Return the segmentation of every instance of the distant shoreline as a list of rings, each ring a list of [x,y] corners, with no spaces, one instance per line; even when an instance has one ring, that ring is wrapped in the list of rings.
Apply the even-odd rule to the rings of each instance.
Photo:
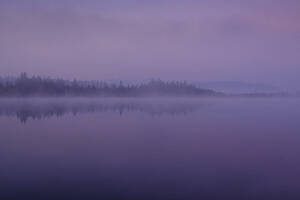
[[[41,98],[115,98],[275,98],[300,97],[300,94],[295,95],[283,92],[261,93],[247,93],[233,94],[220,92],[210,89],[201,88],[185,81],[163,81],[159,79],[153,79],[146,83],[134,84],[124,84],[121,80],[118,84],[112,83],[108,83],[104,81],[83,81],[73,80],[71,81],[62,79],[44,78],[37,76],[28,77],[26,73],[22,73],[19,77],[14,77],[6,78],[0,77],[0,98],[32,98],[36,97]]]

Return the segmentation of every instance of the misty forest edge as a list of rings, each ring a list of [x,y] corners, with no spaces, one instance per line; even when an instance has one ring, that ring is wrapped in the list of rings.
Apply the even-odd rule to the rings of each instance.
[[[0,97],[29,97],[33,96],[60,97],[80,97],[89,96],[110,97],[133,97],[156,96],[179,96],[202,97],[206,96],[209,97],[217,97],[236,96],[234,95],[226,94],[222,92],[219,92],[209,89],[200,88],[185,81],[163,81],[159,79],[151,79],[148,83],[132,84],[124,84],[121,80],[118,84],[114,83],[110,83],[103,81],[92,81],[72,80],[56,79],[48,77],[46,79],[39,76],[34,76],[30,77],[24,72],[17,77],[10,77],[4,78],[0,76]],[[268,94],[248,93],[250,94],[241,94],[239,95],[252,97],[253,96],[264,96],[268,97],[273,96],[288,96],[284,93]]]

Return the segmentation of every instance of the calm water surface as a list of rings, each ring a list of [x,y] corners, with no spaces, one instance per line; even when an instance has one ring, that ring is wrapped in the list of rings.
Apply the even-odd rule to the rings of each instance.
[[[135,99],[15,99],[1,99],[0,104],[0,199],[139,199],[186,200],[191,199],[274,200],[300,200],[300,99]]]

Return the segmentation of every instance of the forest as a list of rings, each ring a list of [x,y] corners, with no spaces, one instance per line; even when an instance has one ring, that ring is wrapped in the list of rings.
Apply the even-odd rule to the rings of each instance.
[[[154,96],[219,96],[223,94],[209,89],[205,89],[197,87],[184,81],[163,81],[159,79],[153,79],[146,83],[134,84],[125,84],[121,81],[118,83],[110,83],[103,81],[89,81],[56,79],[48,77],[44,78],[37,76],[33,76],[29,77],[26,73],[21,73],[21,75],[17,77],[0,77],[0,96],[5,97],[14,97],[37,96],[91,96],[114,97],[131,97]]]

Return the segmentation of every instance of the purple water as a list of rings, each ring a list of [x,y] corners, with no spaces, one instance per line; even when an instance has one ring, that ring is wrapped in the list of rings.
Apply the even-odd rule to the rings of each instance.
[[[66,99],[28,99],[24,100],[8,99],[0,100],[0,199],[142,199],[218,199],[249,200],[266,199],[295,200],[300,198],[300,99],[223,99],[218,99]]]

